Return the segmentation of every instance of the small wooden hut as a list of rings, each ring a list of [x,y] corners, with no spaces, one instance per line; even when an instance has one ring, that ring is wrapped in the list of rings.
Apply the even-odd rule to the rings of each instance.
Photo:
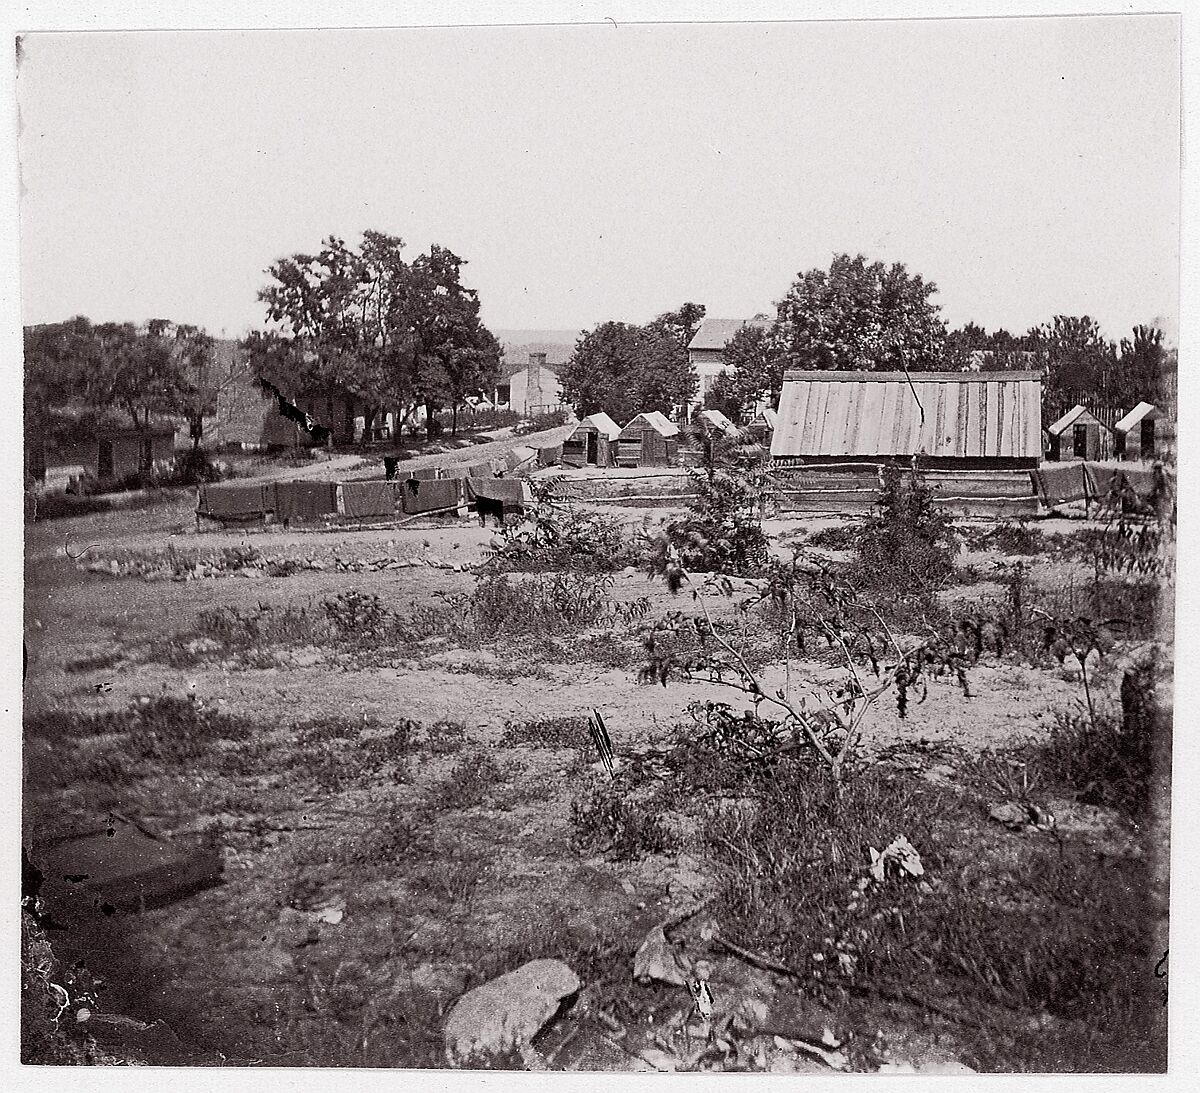
[[[659,411],[642,412],[620,430],[617,443],[617,466],[622,467],[659,466],[673,465],[677,460],[679,428]]]
[[[1047,427],[1050,443],[1048,458],[1051,462],[1079,460],[1097,461],[1110,458],[1112,453],[1112,433],[1099,419],[1082,405],[1077,405]]]
[[[778,419],[777,410],[765,406],[752,420],[748,427],[748,431],[757,442],[769,448],[771,443]]]
[[[1114,453],[1117,458],[1131,460],[1154,460],[1156,453],[1156,425],[1159,415],[1158,409],[1153,405],[1143,401],[1127,414],[1117,421],[1114,426]]]
[[[697,413],[696,420],[703,423],[720,432],[730,436],[735,435],[738,431],[737,427],[722,411],[715,409],[706,409]]]
[[[575,430],[563,443],[561,461],[566,466],[579,466],[591,465],[605,467],[614,465],[616,444],[622,430],[607,413],[599,412],[587,416],[580,421]]]

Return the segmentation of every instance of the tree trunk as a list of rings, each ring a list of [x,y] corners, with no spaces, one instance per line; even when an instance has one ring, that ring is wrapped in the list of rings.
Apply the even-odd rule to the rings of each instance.
[[[379,412],[379,407],[372,407],[364,410],[364,429],[360,441],[360,446],[366,447],[370,441],[371,436],[375,419]]]
[[[458,403],[455,403],[452,408],[452,435],[457,436]]]
[[[440,427],[435,417],[436,409],[435,404],[428,400],[425,402],[426,414],[426,431],[427,439],[431,440],[440,435]]]

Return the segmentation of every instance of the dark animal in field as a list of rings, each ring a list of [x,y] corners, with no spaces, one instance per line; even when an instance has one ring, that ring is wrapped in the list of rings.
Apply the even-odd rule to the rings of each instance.
[[[487,527],[487,518],[490,516],[494,518],[497,527],[502,527],[504,523],[505,505],[504,501],[500,499],[477,497],[474,503],[476,511],[479,515],[481,527]]]

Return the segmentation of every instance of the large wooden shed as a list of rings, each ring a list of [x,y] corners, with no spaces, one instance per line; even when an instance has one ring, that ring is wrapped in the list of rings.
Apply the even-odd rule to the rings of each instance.
[[[679,428],[659,411],[642,412],[620,430],[617,445],[617,466],[622,467],[655,466],[673,465],[677,460]]]
[[[1117,458],[1132,460],[1153,460],[1156,454],[1156,423],[1159,417],[1159,410],[1153,405],[1143,401],[1114,424],[1114,453]]]
[[[878,502],[882,465],[907,464],[918,455],[936,497],[947,506],[972,514],[1018,514],[1036,511],[1037,504],[1029,472],[1037,468],[1042,455],[1040,374],[1032,371],[976,373],[790,371],[786,373],[770,448],[783,487],[782,502],[790,509],[844,513],[866,511]]]
[[[785,376],[770,454],[783,465],[841,458],[877,461],[906,460],[919,453],[928,467],[1035,468],[1041,456],[1040,427],[1041,376],[1033,371],[974,373],[788,371]]]
[[[606,467],[614,465],[616,445],[621,429],[606,412],[597,412],[587,416],[579,422],[574,431],[563,441],[561,462],[567,466],[580,466],[591,465]]]
[[[1112,454],[1112,432],[1090,411],[1082,405],[1076,405],[1047,427],[1049,442],[1047,457],[1051,462],[1082,460],[1098,461],[1110,458]]]

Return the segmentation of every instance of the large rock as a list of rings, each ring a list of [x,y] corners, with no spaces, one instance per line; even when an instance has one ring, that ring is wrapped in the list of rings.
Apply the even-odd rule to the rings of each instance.
[[[543,959],[530,962],[515,971],[499,977],[465,994],[455,1005],[448,1018],[444,1032],[447,1061],[452,1065],[465,1065],[474,1060],[523,1049],[554,1015],[564,1000],[579,990],[581,982],[570,968],[558,960]]]

